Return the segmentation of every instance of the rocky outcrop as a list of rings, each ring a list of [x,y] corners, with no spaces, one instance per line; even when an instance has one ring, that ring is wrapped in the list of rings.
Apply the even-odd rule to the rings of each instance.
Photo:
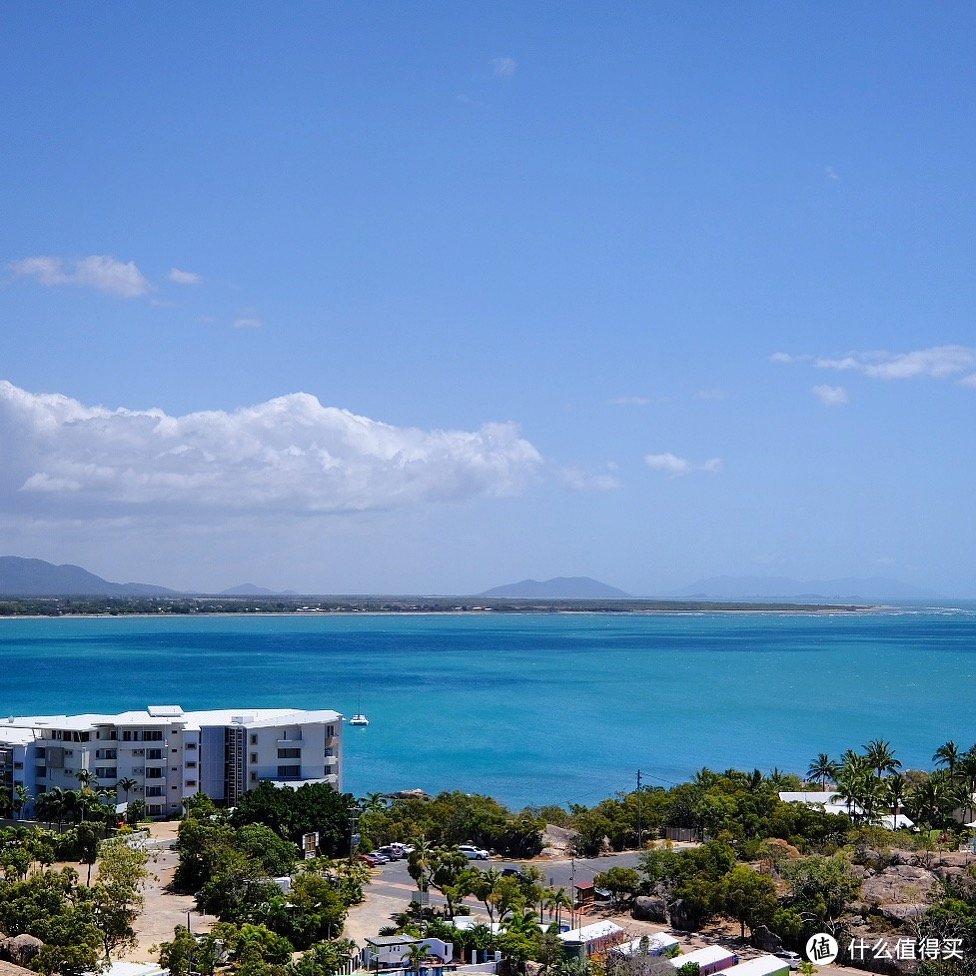
[[[0,941],[0,957],[20,966],[27,967],[38,953],[44,944],[41,940],[26,934],[22,934],[7,938]]]
[[[632,910],[632,914],[635,919],[644,921],[665,923],[668,921],[667,914],[667,904],[663,898],[651,896],[640,896],[634,899]]]
[[[752,932],[750,942],[753,947],[768,953],[775,953],[781,951],[783,947],[782,939],[768,928],[766,925],[758,925]]]

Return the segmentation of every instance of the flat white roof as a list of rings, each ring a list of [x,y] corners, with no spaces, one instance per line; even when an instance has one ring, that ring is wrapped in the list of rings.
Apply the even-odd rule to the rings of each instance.
[[[696,962],[701,966],[731,958],[736,958],[736,954],[730,950],[720,945],[710,945],[675,957],[670,960],[674,968],[679,968],[687,962]]]
[[[649,933],[646,937],[648,941],[649,952],[659,951],[679,944],[679,940],[668,933],[662,931],[654,933]],[[643,938],[639,938],[629,942],[615,947],[615,951],[621,954],[629,956],[639,953]]]
[[[735,976],[773,976],[778,973],[789,973],[789,963],[772,955],[764,955],[759,957],[740,962],[734,969]]]
[[[612,922],[598,922],[559,934],[559,938],[566,942],[587,942],[623,932],[623,928]]]
[[[63,731],[94,731],[97,727],[106,725],[121,726],[162,727],[177,725],[190,730],[197,730],[203,726],[219,726],[240,725],[246,728],[272,727],[280,724],[339,723],[342,719],[341,713],[333,710],[271,709],[251,709],[243,708],[184,712],[180,706],[150,706],[145,710],[135,710],[114,714],[89,713],[76,715],[43,715],[11,717],[0,720],[0,741],[4,740],[9,729],[55,729]]]

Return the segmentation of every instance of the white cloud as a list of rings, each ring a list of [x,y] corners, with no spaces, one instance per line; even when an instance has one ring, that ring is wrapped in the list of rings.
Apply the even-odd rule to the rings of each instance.
[[[4,463],[0,468],[0,509],[34,515],[53,513],[71,517],[144,513],[257,512],[275,516],[377,510],[516,493],[540,473],[543,459],[512,423],[489,423],[474,431],[424,430],[394,427],[338,408],[324,406],[313,396],[299,392],[232,412],[208,411],[173,417],[160,410],[107,409],[55,394],[34,394],[0,380],[0,441],[4,446]]]
[[[560,468],[558,474],[564,484],[573,489],[583,491],[609,491],[619,489],[621,485],[620,479],[614,474],[609,472],[615,471],[617,467],[613,462],[607,465],[608,472],[600,473],[588,473],[575,468]]]
[[[607,401],[609,405],[618,406],[646,406],[651,402],[648,398],[641,396],[622,396],[612,398]]]
[[[168,279],[175,283],[183,285],[196,285],[201,283],[203,279],[202,276],[194,272],[179,269],[172,267],[168,275]]]
[[[839,370],[856,370],[869,377],[888,380],[924,377],[938,379],[956,377],[963,373],[970,374],[976,367],[976,348],[952,344],[895,354],[880,351],[864,352],[852,352],[838,359],[820,358],[815,360],[816,367]],[[965,376],[962,381],[967,382]]]
[[[837,182],[842,181],[840,176],[833,167],[828,165],[826,166],[824,171],[825,175],[829,180]]]
[[[44,286],[73,285],[92,288],[106,294],[124,298],[138,297],[149,292],[151,288],[149,281],[145,278],[134,262],[123,262],[107,255],[93,255],[83,258],[70,260],[59,257],[47,256],[31,257],[12,262],[7,266],[15,276],[31,278]]]
[[[646,454],[643,461],[652,469],[668,473],[672,478],[698,472],[715,474],[723,471],[723,463],[721,459],[715,458],[699,463],[693,462],[688,459],[677,456],[672,453]]]
[[[694,397],[699,400],[723,400],[728,399],[729,395],[727,391],[719,389],[703,389],[695,392]]]
[[[813,394],[820,399],[821,403],[827,406],[836,406],[846,404],[848,401],[846,390],[842,387],[823,384],[814,386],[812,389]]]
[[[791,364],[802,361],[805,357],[793,355],[785,352],[774,352],[770,357],[770,363]]]
[[[262,327],[264,323],[261,319],[251,316],[244,316],[236,319],[233,324],[233,327],[237,329],[254,329]]]
[[[492,76],[496,78],[502,78],[507,79],[513,77],[517,73],[518,63],[513,57],[500,57],[492,60]]]

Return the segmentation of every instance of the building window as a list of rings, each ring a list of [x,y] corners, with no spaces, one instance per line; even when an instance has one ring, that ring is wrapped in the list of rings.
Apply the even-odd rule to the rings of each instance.
[[[187,780],[186,782],[186,786],[189,787],[196,787],[198,781],[194,780]]]
[[[301,748],[279,748],[277,751],[277,757],[280,759],[301,759]]]
[[[39,766],[35,768],[35,778],[40,779],[46,778],[46,768]]]
[[[258,741],[258,736],[255,734],[251,734],[250,737],[250,744],[253,745],[257,745]]]
[[[115,780],[117,777],[117,767],[95,767],[95,775],[98,780]]]
[[[150,804],[148,807],[148,811],[150,816],[158,816],[162,814],[163,810],[162,805],[158,804]]]
[[[186,768],[196,768],[197,764],[196,761],[191,760],[186,762]]]
[[[35,755],[39,758],[46,758],[46,747],[37,747],[35,750]]]
[[[147,779],[156,779],[163,778],[163,769],[158,767],[148,767],[145,773]]]
[[[185,750],[197,750],[197,742],[189,742],[185,744]]]
[[[258,781],[258,777],[256,772],[251,772],[250,774],[250,778],[251,782],[256,782]]]
[[[146,751],[146,758],[152,760],[161,760],[163,757],[161,749],[150,749]]]
[[[278,778],[298,778],[301,774],[301,765],[279,765],[277,768],[277,774]]]
[[[258,761],[258,754],[256,753],[251,753],[250,756],[250,762],[255,765]]]
[[[146,788],[145,795],[148,797],[159,797],[163,795],[163,786],[151,786]]]

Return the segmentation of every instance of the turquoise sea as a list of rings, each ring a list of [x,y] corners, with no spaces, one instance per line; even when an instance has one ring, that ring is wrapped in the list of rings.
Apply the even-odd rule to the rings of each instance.
[[[367,729],[347,728],[345,788],[356,794],[419,787],[431,792],[451,788],[488,793],[511,805],[593,802],[634,785],[638,768],[651,785],[683,781],[699,767],[802,771],[821,750],[836,756],[875,737],[889,739],[905,766],[930,768],[933,750],[950,738],[966,749],[976,740],[976,612],[947,610],[838,615],[733,614],[285,616],[0,620],[0,722],[5,715],[115,711],[171,702],[185,707],[333,707],[349,716],[361,706],[372,722]]]

